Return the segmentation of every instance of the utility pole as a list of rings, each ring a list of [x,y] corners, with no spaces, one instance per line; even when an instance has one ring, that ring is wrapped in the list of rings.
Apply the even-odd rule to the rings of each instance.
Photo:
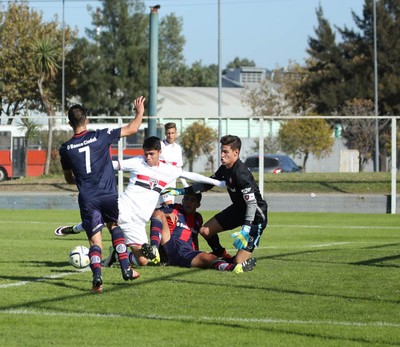
[[[62,3],[62,103],[61,112],[62,116],[64,116],[65,104],[65,0],[63,0]]]
[[[221,105],[222,101],[221,99],[222,79],[221,73],[222,75],[221,62],[221,5],[220,0],[218,0],[218,136],[217,145],[218,161],[216,166],[219,167],[219,166],[221,162],[221,155],[219,147],[219,141],[222,136],[222,109]]]
[[[148,132],[145,136],[156,136],[157,134],[156,124],[157,106],[158,71],[158,10],[160,9],[160,5],[155,5],[157,6],[150,7],[150,26],[149,30],[150,34],[149,61],[149,89],[148,112]]]
[[[377,25],[376,4],[376,0],[372,0],[373,2],[373,14],[374,40],[373,38],[374,44],[374,96],[375,118],[376,116],[375,123],[375,172],[379,172],[380,168],[379,161],[379,122],[378,117],[379,113],[378,106],[378,72],[377,49]]]

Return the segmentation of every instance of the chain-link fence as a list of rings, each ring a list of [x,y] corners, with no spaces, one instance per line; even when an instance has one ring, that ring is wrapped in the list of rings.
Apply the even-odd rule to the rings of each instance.
[[[372,151],[369,158],[363,153],[363,162],[360,164],[361,150],[348,147],[349,141],[339,133],[337,126],[332,126],[333,145],[330,153],[321,157],[309,152],[304,172],[272,174],[266,170],[254,170],[254,175],[272,211],[298,211],[366,213],[395,213],[399,211],[397,200],[397,123],[395,117],[382,117],[386,124],[385,130],[380,130],[381,147],[380,152],[380,173],[375,171]],[[58,118],[53,133],[53,141],[49,171],[51,178],[33,180],[31,185],[24,180],[0,181],[0,208],[46,208],[77,209],[77,191],[63,182],[62,172],[58,152],[60,145],[72,136],[72,130],[63,118]],[[0,125],[0,176],[5,178],[43,175],[46,162],[48,132],[44,123],[27,137],[28,130],[15,125],[11,126]],[[240,136],[243,143],[240,157],[244,162],[248,156],[257,155],[263,157],[263,152],[269,152],[267,147],[260,145],[269,141],[278,134],[279,126],[290,119],[266,119],[216,118],[204,120],[191,117],[162,120],[157,129],[157,135],[162,137],[163,122],[174,121],[178,124],[178,132],[182,131],[195,121],[204,121],[207,126],[218,129],[218,123],[222,121],[222,132]],[[145,122],[137,134],[122,140],[110,150],[115,159],[119,153],[123,157],[140,154],[143,140],[147,134]],[[213,153],[199,156],[195,161],[193,170],[208,175],[217,168],[218,142],[215,141]],[[229,204],[229,197],[225,192],[213,190],[204,194],[202,210],[219,210]],[[127,122],[127,119],[109,118],[105,119],[90,119],[90,129],[114,127]],[[304,158],[305,152],[291,157],[297,165],[304,167]],[[333,124],[338,121],[326,116]],[[210,164],[210,156],[215,161]],[[54,181],[46,184],[46,179]],[[17,185],[21,181],[22,188]],[[184,168],[188,170],[187,162]]]

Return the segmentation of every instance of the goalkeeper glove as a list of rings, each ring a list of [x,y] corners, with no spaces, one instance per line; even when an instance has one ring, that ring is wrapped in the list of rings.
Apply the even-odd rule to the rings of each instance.
[[[236,232],[231,234],[231,237],[235,237],[235,239],[233,243],[234,247],[239,250],[241,249],[245,249],[247,247],[250,234],[251,227],[248,225],[243,225],[241,230],[239,231],[241,232]]]
[[[163,194],[169,194],[173,196],[184,195],[185,193],[185,189],[183,188],[166,188],[163,192]]]

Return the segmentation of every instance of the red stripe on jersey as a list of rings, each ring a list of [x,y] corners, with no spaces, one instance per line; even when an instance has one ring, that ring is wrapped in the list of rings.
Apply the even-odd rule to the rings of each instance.
[[[77,138],[78,138],[83,136],[88,133],[88,130],[83,131],[81,133],[77,134],[76,134],[72,137]]]
[[[144,175],[139,175],[141,174],[137,175],[137,178],[143,181],[145,181],[150,182],[150,181],[152,178],[148,176]],[[157,180],[157,185],[162,186],[160,187],[164,187],[168,184],[166,182],[159,180]]]
[[[196,223],[195,216],[194,214],[190,215],[187,215],[185,216],[186,224],[190,227],[188,228],[195,229],[196,226],[195,221]]]
[[[186,225],[191,229],[183,229],[180,238],[181,240],[188,241],[189,239],[192,235],[192,230],[195,226],[195,215],[185,215]]]
[[[177,162],[169,162],[168,164],[175,166],[177,166]],[[163,159],[158,160],[163,163],[168,163]]]

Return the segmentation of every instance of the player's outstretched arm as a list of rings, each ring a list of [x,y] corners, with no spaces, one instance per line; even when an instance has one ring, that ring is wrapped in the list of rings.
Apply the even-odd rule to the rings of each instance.
[[[137,158],[143,158],[143,156],[139,155],[135,156],[134,156],[128,159],[120,160],[122,161],[117,160],[113,160],[112,162],[114,170],[117,171],[119,170],[126,171],[128,172],[133,170],[136,166],[135,166],[137,162]]]
[[[133,105],[133,106],[136,111],[136,117],[128,124],[122,127],[121,128],[121,137],[124,137],[132,135],[136,133],[139,129],[142,122],[144,111],[144,107],[145,97],[141,96],[134,100]]]
[[[209,184],[212,185],[219,187],[225,188],[226,186],[226,182],[224,181],[219,181],[219,180],[204,176],[200,174],[192,172],[182,171],[180,177],[183,178],[189,179],[196,182]]]
[[[226,187],[226,182],[204,176],[200,174],[195,173],[191,172],[183,171],[179,177],[181,177],[192,180],[198,182],[190,186],[183,188],[167,188],[163,190],[163,193],[168,193],[174,196],[181,195],[187,194],[185,193],[194,194],[199,193],[210,190],[213,186],[222,187]]]

